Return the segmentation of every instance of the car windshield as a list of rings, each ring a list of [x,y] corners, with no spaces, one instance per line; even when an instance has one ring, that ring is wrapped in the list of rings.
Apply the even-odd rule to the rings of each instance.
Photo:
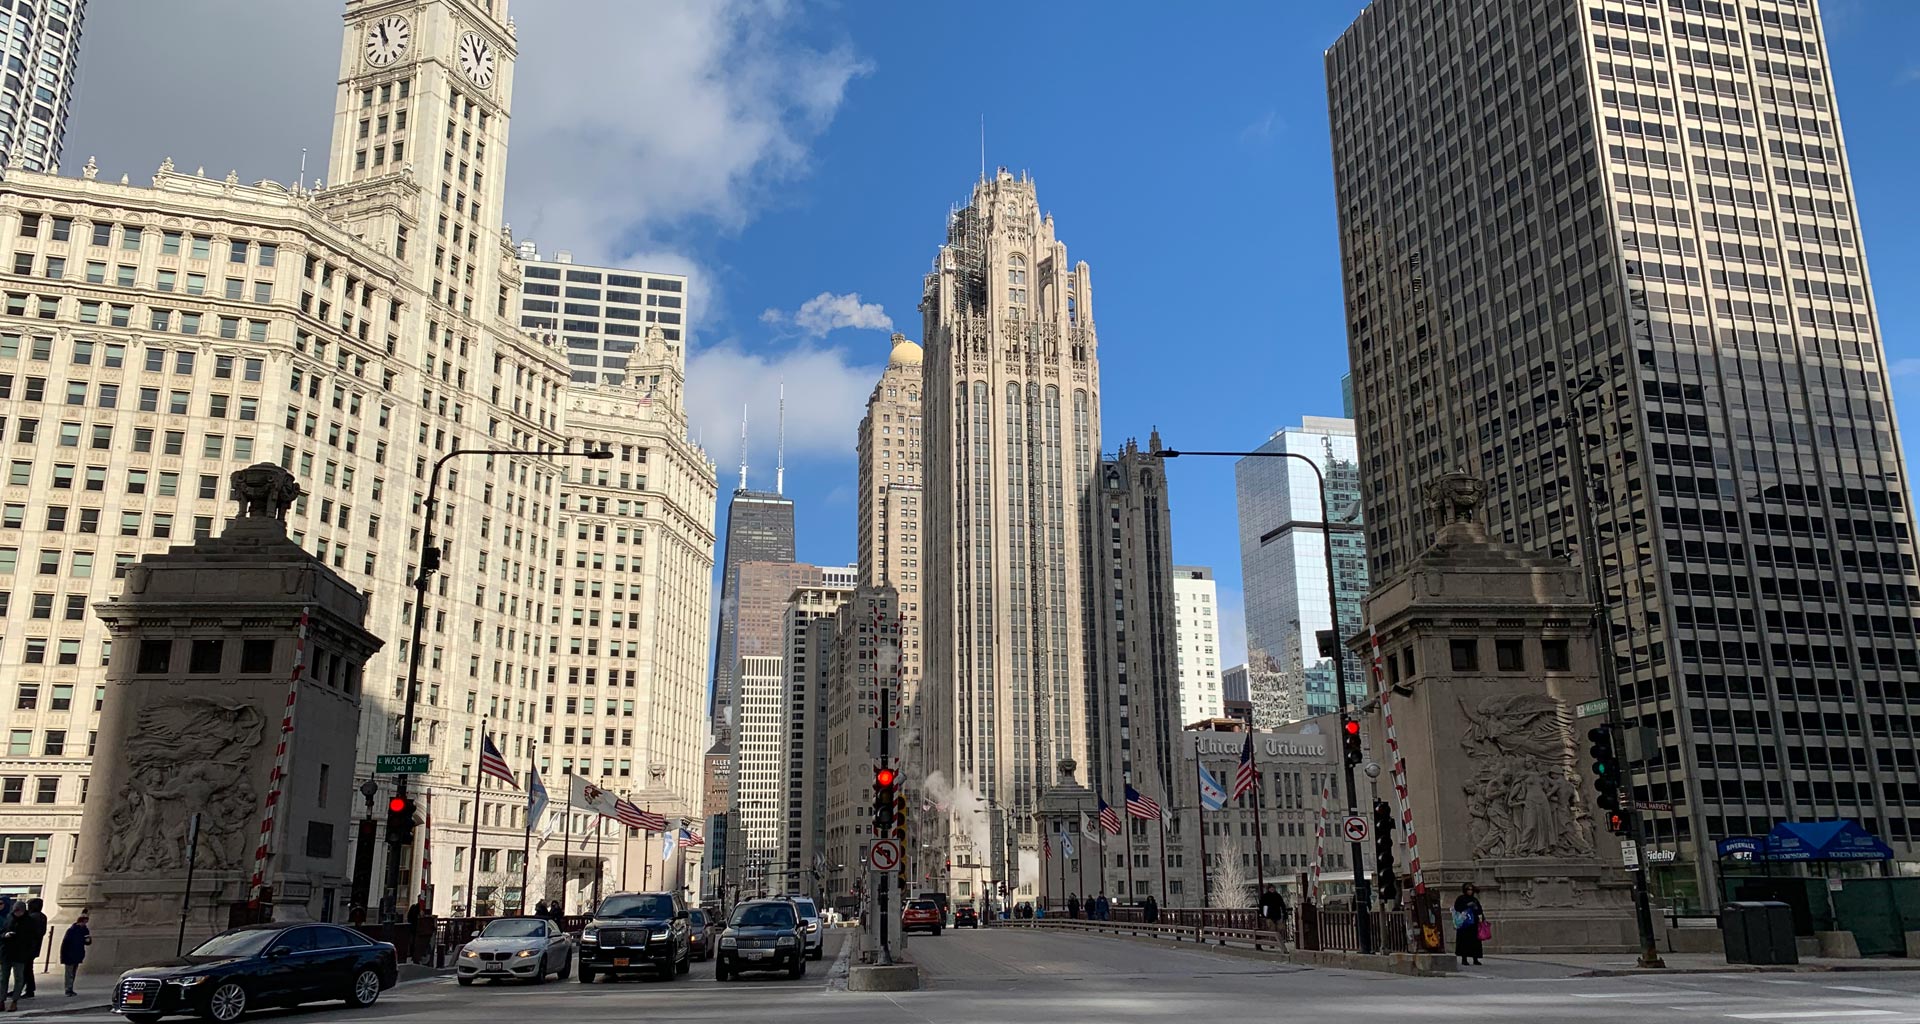
[[[190,951],[189,955],[199,957],[225,957],[257,955],[265,950],[269,942],[283,933],[273,929],[247,929],[228,932],[212,937]]]
[[[818,911],[811,899],[801,898],[793,900],[797,911],[801,917],[813,917],[818,916]]]
[[[695,927],[703,927],[707,924],[706,912],[699,910],[691,910],[689,916],[690,926]]]
[[[525,918],[495,920],[487,925],[482,933],[482,938],[513,937],[544,937],[546,933],[546,922],[539,919]]]
[[[732,917],[731,924],[735,927],[791,927],[795,922],[793,908],[788,905],[773,903],[766,904],[750,904],[739,907]]]
[[[673,917],[672,898],[664,895],[626,895],[611,897],[602,902],[596,916],[602,918],[617,918],[638,919],[642,918],[663,919]]]
[[[909,905],[910,909],[921,911],[934,910],[938,909],[936,904],[929,900],[920,899],[912,901]]]

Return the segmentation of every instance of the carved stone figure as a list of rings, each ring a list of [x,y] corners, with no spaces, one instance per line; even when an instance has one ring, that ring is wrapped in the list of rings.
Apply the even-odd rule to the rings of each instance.
[[[1454,523],[1477,523],[1478,510],[1484,499],[1485,485],[1481,480],[1467,473],[1450,472],[1429,483],[1425,489],[1425,499],[1435,530]]]
[[[95,157],[90,155],[82,170],[84,180],[92,181],[97,179],[99,172],[99,167]]]
[[[291,473],[272,463],[260,463],[232,473],[230,479],[233,498],[240,506],[240,514],[244,517],[269,517],[284,520],[289,510],[303,492]]]
[[[141,872],[179,868],[185,866],[185,839],[189,817],[197,811],[203,815],[199,854],[203,868],[236,868],[241,863],[247,822],[255,806],[254,782],[248,777],[254,752],[264,735],[265,717],[249,704],[229,704],[205,697],[188,697],[173,703],[147,707],[139,713],[138,728],[125,742],[121,756],[129,774],[110,819],[112,824],[106,867],[113,872]]]
[[[1475,707],[1460,706],[1469,725],[1461,744],[1476,771],[1463,785],[1468,804],[1470,837],[1477,857],[1587,856],[1592,853],[1592,824],[1572,775],[1571,721],[1564,703],[1546,694],[1525,693],[1481,700]]]

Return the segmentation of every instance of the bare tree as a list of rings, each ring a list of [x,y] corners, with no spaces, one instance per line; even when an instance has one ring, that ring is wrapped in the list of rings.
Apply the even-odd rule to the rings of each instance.
[[[1256,877],[1250,864],[1244,862],[1245,855],[1242,845],[1237,839],[1226,841],[1219,853],[1221,864],[1211,872],[1212,891],[1209,895],[1208,906],[1216,908],[1244,909],[1253,907],[1257,904]]]

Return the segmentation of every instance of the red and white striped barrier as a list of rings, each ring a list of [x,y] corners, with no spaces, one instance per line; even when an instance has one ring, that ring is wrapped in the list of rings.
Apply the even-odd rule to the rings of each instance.
[[[1310,877],[1309,902],[1318,902],[1321,877],[1325,858],[1324,840],[1328,831],[1331,795],[1331,775],[1322,784],[1319,808],[1315,818],[1315,850]]]
[[[1377,633],[1370,627],[1370,639],[1372,647],[1372,671],[1376,688],[1380,698],[1387,742],[1392,760],[1392,781],[1397,796],[1402,826],[1407,838],[1409,865],[1415,895],[1424,895],[1426,891],[1418,850],[1417,836],[1408,789],[1405,759],[1399,748],[1390,701],[1391,690],[1385,682]]]
[[[306,662],[306,647],[310,624],[310,608],[303,608],[299,616],[293,664],[289,677],[278,743],[265,797],[255,856],[255,864],[249,887],[250,901],[257,903],[263,892],[278,809],[288,765],[290,740],[294,730],[294,715],[299,685]]]

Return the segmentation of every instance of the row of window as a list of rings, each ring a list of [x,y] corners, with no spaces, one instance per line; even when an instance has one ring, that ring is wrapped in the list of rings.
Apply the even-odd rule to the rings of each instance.
[[[72,748],[77,745],[70,740],[69,729],[46,729],[40,733],[39,755],[48,757],[81,756],[83,751]],[[9,757],[23,757],[34,756],[35,731],[31,729],[14,728],[9,730],[6,750]],[[84,756],[94,756],[98,732],[90,731],[85,735]]]
[[[213,241],[211,237],[172,230],[149,230],[136,225],[117,225],[111,222],[92,222],[84,225],[90,245],[101,248],[117,248],[124,252],[140,252],[147,237],[159,237],[159,254],[170,256],[185,254],[194,259],[210,261]],[[71,241],[75,218],[24,213],[21,218],[19,238],[46,238],[52,241]],[[231,239],[227,245],[228,263],[272,268],[277,263],[278,245],[263,242],[256,244],[244,239]],[[115,246],[116,227],[119,241]]]

